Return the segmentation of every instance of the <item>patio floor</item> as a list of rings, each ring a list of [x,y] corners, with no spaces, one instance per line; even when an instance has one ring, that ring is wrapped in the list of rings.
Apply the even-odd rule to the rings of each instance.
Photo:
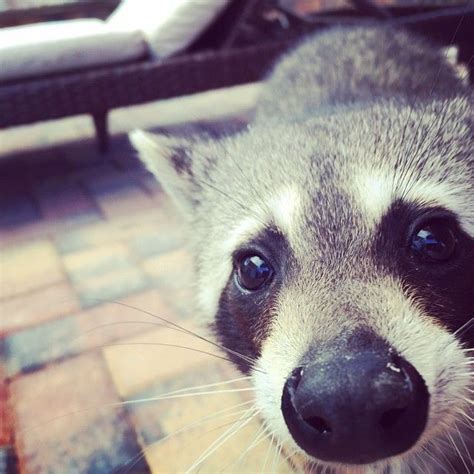
[[[193,469],[203,472],[288,472],[290,468],[283,458],[277,459],[277,447],[264,438],[259,420],[247,418],[252,404],[251,391],[232,391],[247,387],[244,382],[220,383],[241,377],[228,363],[212,356],[172,345],[178,345],[215,353],[213,346],[162,324],[157,315],[193,331],[202,332],[193,318],[189,256],[184,247],[185,235],[172,205],[151,176],[141,166],[123,133],[114,135],[111,150],[105,157],[95,152],[95,144],[82,125],[61,125],[60,121],[49,129],[34,128],[13,130],[3,135],[0,164],[0,393],[0,472],[44,473],[183,472],[192,467],[211,445],[240,419],[244,427]],[[238,106],[233,117],[210,124],[200,121],[192,126],[199,129],[237,127],[246,120]],[[123,116],[140,126],[152,124],[154,111],[145,107]],[[68,142],[52,146],[51,136],[63,137]],[[114,131],[122,131],[128,127],[118,120]],[[192,108],[185,108],[189,117],[197,117]],[[243,452],[254,442],[255,447],[242,457]],[[199,391],[223,393],[191,395]],[[172,118],[175,124],[187,117],[176,117]],[[191,388],[211,384],[218,384],[196,389]]]

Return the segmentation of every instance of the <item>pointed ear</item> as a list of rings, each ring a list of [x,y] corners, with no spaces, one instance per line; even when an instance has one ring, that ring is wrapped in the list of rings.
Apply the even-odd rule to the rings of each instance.
[[[192,141],[180,138],[163,135],[157,135],[137,129],[129,134],[130,141],[139,153],[140,158],[147,168],[156,178],[185,214],[190,214],[198,202],[200,188],[193,173],[192,152],[191,154]]]

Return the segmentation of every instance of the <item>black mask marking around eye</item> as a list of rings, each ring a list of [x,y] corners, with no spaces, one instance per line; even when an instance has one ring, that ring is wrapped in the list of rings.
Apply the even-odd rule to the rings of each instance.
[[[264,283],[270,279],[273,273],[271,266],[261,257],[258,255],[246,255],[239,260],[237,264],[237,280],[239,285],[244,289],[250,291],[255,291],[262,287]]]
[[[399,200],[394,202],[382,219],[376,233],[373,249],[373,257],[376,265],[391,274],[400,281],[408,298],[415,298],[424,313],[436,319],[454,333],[466,324],[474,315],[474,278],[472,269],[474,268],[474,238],[467,233],[460,224],[456,215],[448,209],[439,206],[431,207]],[[474,331],[470,330],[456,336],[470,347],[474,347]]]
[[[425,261],[438,262],[448,261],[453,255],[456,247],[456,238],[451,228],[443,222],[432,221],[421,225],[411,238],[411,249]]]

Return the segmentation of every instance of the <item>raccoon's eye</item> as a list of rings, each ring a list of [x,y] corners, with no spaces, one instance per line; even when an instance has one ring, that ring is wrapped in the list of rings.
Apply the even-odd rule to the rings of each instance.
[[[271,266],[261,257],[258,255],[246,255],[238,260],[236,268],[237,272],[237,281],[240,286],[247,290],[254,291],[260,288],[265,282],[269,280],[273,273]]]
[[[421,225],[413,235],[411,239],[411,249],[425,260],[440,262],[448,260],[453,254],[456,247],[456,238],[451,228],[444,222],[431,221]]]

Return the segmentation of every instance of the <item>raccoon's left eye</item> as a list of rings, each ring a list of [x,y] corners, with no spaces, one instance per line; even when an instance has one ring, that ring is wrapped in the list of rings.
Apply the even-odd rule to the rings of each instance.
[[[411,239],[411,249],[425,260],[439,262],[448,260],[454,253],[456,246],[456,238],[452,229],[444,222],[431,221],[421,225],[413,235]]]
[[[236,268],[238,285],[247,290],[254,291],[262,287],[264,283],[270,279],[273,273],[273,269],[265,259],[256,254],[254,255],[246,255],[238,260]]]

